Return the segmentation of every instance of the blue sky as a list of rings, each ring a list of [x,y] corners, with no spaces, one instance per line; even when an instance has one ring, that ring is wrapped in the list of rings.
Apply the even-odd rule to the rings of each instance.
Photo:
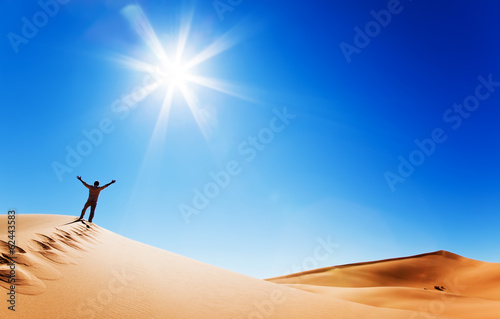
[[[88,195],[75,176],[80,175],[86,182],[118,180],[101,194],[94,221],[101,226],[132,239],[231,270],[261,278],[330,265],[410,255],[444,249],[475,259],[498,262],[499,162],[500,79],[498,17],[500,6],[493,3],[409,1],[321,1],[314,3],[279,1],[217,1],[180,2],[167,4],[162,1],[47,1],[49,16],[40,4],[7,1],[1,14],[0,94],[2,101],[0,123],[2,156],[0,193],[3,212],[14,207],[21,214],[61,214],[78,216]],[[186,80],[188,103],[181,90],[166,76],[158,87],[132,105],[123,103],[148,76],[141,63],[156,67],[161,61],[150,42],[155,39],[169,57],[190,17],[191,23],[182,59],[186,63],[210,46],[217,53],[190,69],[190,75],[214,79],[216,90]],[[134,24],[152,29],[155,37],[140,35]],[[163,101],[170,88],[173,93],[170,104]],[[68,153],[75,152],[81,158],[68,161]],[[213,175],[223,176],[218,185],[214,184]],[[130,58],[133,65],[121,63]]]

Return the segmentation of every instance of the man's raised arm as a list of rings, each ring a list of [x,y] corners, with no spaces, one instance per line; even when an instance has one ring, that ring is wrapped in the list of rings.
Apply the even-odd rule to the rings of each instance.
[[[77,179],[81,181],[85,187],[90,188],[90,185],[89,185],[81,179],[81,176],[77,176]]]
[[[111,182],[103,186],[102,189],[106,188],[112,184],[116,182],[116,180],[112,180]]]

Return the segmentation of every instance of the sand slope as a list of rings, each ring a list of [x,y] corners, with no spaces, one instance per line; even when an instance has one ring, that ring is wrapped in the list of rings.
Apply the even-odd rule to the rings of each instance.
[[[467,318],[496,319],[500,318],[500,264],[488,263],[465,258],[446,251],[436,252],[409,257],[331,267],[275,278],[269,279],[270,282],[285,284],[292,287],[319,294],[364,304],[380,307],[412,310],[421,312],[417,318],[431,318],[430,315],[442,314],[458,318]]]
[[[95,225],[89,229],[80,223],[64,224],[72,221],[75,217],[54,215],[17,215],[17,247],[13,255],[9,254],[6,243],[7,216],[1,215],[0,221],[0,289],[7,298],[8,286],[9,264],[13,258],[17,258],[16,273],[16,312],[9,311],[7,301],[0,302],[0,318],[223,318],[242,319],[275,318],[279,319],[300,318],[405,318],[418,318],[418,313],[405,310],[390,309],[366,305],[375,299],[370,292],[360,295],[359,300],[355,291],[345,294],[336,292],[334,283],[340,279],[327,280],[329,275],[327,270],[320,270],[316,273],[300,274],[306,279],[300,289],[290,286],[257,279],[222,269],[127,239]],[[349,273],[349,282],[356,283],[355,276],[368,277],[359,270]],[[388,295],[395,302],[406,303],[406,296]],[[391,307],[390,300],[381,297],[378,306]],[[386,277],[386,279],[404,281],[405,275],[401,273],[396,278]],[[481,290],[470,287],[471,294],[481,295]],[[369,281],[376,282],[375,276]],[[483,273],[477,268],[477,274]]]

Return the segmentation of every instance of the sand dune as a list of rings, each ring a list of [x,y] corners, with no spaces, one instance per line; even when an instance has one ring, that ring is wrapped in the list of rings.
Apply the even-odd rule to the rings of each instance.
[[[446,251],[437,252],[408,257],[331,267],[269,279],[269,281],[282,284],[306,291],[368,305],[387,308],[413,310],[421,313],[417,318],[427,318],[431,315],[441,314],[457,318],[478,318],[487,319],[500,318],[500,264],[488,263],[465,258]]]
[[[52,215],[17,215],[17,246],[12,256],[9,252],[6,231],[7,220],[4,214],[0,219],[0,284],[6,296],[10,286],[7,282],[10,272],[9,265],[16,257],[16,312],[9,311],[7,301],[0,309],[0,318],[220,318],[242,319],[275,318],[279,319],[300,318],[405,318],[427,318],[420,313],[422,306],[438,307],[432,303],[446,297],[446,309],[440,313],[447,316],[434,315],[430,318],[474,318],[493,318],[493,312],[498,312],[498,265],[469,260],[449,253],[442,252],[403,259],[321,269],[266,281],[246,276],[203,263],[128,239],[95,225],[89,228],[79,222],[65,225],[75,217]],[[435,290],[434,285],[443,286],[444,291]],[[454,285],[456,278],[459,285]]]

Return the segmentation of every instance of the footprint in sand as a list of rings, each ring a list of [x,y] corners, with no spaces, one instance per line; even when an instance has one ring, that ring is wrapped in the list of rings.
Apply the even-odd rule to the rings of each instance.
[[[28,246],[32,252],[39,254],[47,259],[59,264],[77,264],[72,258],[50,246],[49,244],[35,239],[32,239],[28,242]]]
[[[73,258],[83,258],[81,253],[76,250],[76,248],[73,248],[63,243],[58,240],[54,239],[54,235],[52,236],[48,236],[44,234],[36,233],[35,234],[42,242],[63,253]]]
[[[0,253],[10,253],[10,247],[7,241],[0,240]],[[23,250],[23,249],[15,245],[13,250],[15,254],[23,254],[27,252]]]

